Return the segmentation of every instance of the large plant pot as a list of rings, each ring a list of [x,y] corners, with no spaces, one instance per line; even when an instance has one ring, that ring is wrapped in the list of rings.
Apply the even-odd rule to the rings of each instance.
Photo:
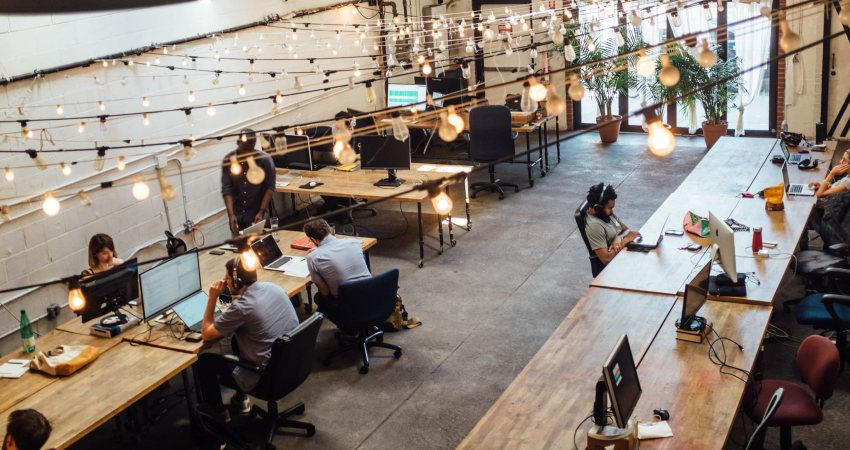
[[[704,138],[706,144],[707,150],[710,150],[720,137],[725,136],[728,130],[728,125],[725,121],[718,124],[710,124],[703,122],[702,126]]]
[[[598,130],[602,143],[613,143],[618,140],[620,128],[622,120],[622,116],[618,115],[612,115],[614,116],[602,118],[604,117],[599,116],[595,119],[598,126],[599,124]]]

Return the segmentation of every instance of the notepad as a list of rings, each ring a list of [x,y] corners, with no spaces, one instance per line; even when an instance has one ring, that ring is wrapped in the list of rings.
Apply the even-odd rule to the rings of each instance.
[[[29,369],[30,361],[22,359],[12,359],[0,366],[0,378],[21,378]]]
[[[308,250],[312,249],[316,247],[314,243],[305,235],[292,241],[290,245],[292,249],[303,250]]]

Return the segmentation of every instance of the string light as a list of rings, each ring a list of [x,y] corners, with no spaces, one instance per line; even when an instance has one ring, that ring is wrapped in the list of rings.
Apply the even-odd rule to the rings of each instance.
[[[440,138],[445,142],[451,142],[458,138],[459,133],[455,127],[455,126],[450,123],[448,119],[448,115],[445,111],[441,111],[439,117],[440,115],[440,124],[438,128],[438,134]]]
[[[238,90],[238,94],[241,96],[245,96],[246,94],[246,89],[244,84],[240,84]]]
[[[81,290],[79,280],[77,277],[71,277],[68,283],[68,287],[69,291],[68,296],[68,305],[71,310],[75,312],[80,311],[86,306],[86,300]]]
[[[779,25],[782,35],[780,39],[779,44],[782,50],[787,53],[798,50],[802,43],[800,36],[789,28],[787,21],[784,18],[780,20]]]
[[[242,168],[235,155],[231,155],[230,158],[230,171],[232,175],[237,176],[241,174],[242,172]]]
[[[266,175],[264,170],[258,166],[253,156],[248,156],[247,163],[249,168],[246,174],[248,181],[252,184],[257,185],[261,184],[264,180]]]
[[[646,122],[648,135],[648,147],[651,153],[657,156],[662,157],[667,156],[672,153],[675,147],[675,138],[671,131],[664,125],[659,117],[651,109],[645,109],[644,114]]]
[[[429,76],[432,72],[432,68],[429,62],[426,60],[422,66],[421,69],[422,73],[426,76]]]
[[[534,76],[529,79],[529,94],[530,98],[536,102],[539,102],[545,99],[547,92],[546,86],[538,82]]]
[[[56,111],[57,115],[61,116],[64,114],[64,110],[61,104],[57,104],[56,109]]]
[[[36,166],[39,170],[46,170],[48,166],[46,162],[40,155],[37,151],[30,149],[31,150],[26,150],[26,152],[34,162]]]
[[[71,172],[71,168],[70,165],[64,162],[60,162],[60,169],[64,176],[70,176]]]
[[[103,112],[106,110],[106,106],[104,102],[101,100],[99,100],[98,103],[98,107],[101,112]]]
[[[166,201],[170,201],[176,198],[177,192],[174,186],[170,184],[170,183],[164,175],[165,174],[159,172],[158,179],[160,186],[160,195],[162,199]]]
[[[213,105],[210,101],[207,106],[207,112],[208,116],[213,116],[216,114],[216,110],[214,105]]]
[[[562,113],[566,110],[566,103],[564,99],[558,95],[554,85],[549,85],[548,92],[545,105],[548,115],[558,115]]]
[[[145,107],[149,107],[150,103],[147,96],[144,96],[142,99],[142,106]]]
[[[465,126],[465,122],[463,118],[457,113],[454,106],[449,106],[448,108],[447,121],[454,127],[458,134],[464,130]]]
[[[45,213],[49,216],[54,216],[58,214],[60,210],[61,206],[57,199],[48,191],[44,196],[44,200],[42,208]]]
[[[298,92],[302,91],[303,87],[299,79],[300,78],[296,76],[295,78],[294,76],[294,90]]]
[[[34,135],[34,134],[32,130],[28,128],[27,123],[26,121],[20,121],[21,127],[21,136],[26,139],[31,139]]]
[[[680,78],[680,74],[677,68],[671,64],[669,56],[666,54],[662,54],[660,58],[662,68],[659,74],[659,80],[665,87],[672,87],[676,85]]]
[[[366,97],[367,103],[373,106],[375,106],[377,102],[376,94],[375,94],[372,83],[371,81],[367,81],[365,84],[366,90]]]
[[[103,170],[105,159],[106,150],[103,146],[97,149],[97,155],[94,162],[94,169],[99,172]]]
[[[4,170],[5,174],[5,179],[9,182],[10,182],[14,181],[15,177],[15,175],[11,167],[7,166],[6,166]]]
[[[0,205],[0,220],[1,218],[4,223],[10,222],[12,220],[10,215],[9,212],[9,206],[4,204],[5,205]]]
[[[197,155],[197,151],[192,145],[192,137],[190,137],[190,140],[184,141],[183,144],[183,159],[186,161],[190,161]]]
[[[409,136],[409,130],[407,126],[402,119],[399,111],[394,111],[392,114],[392,122],[393,134],[394,138],[398,140],[403,142],[407,140]]]
[[[132,189],[132,194],[136,200],[140,201],[144,200],[148,197],[150,193],[150,189],[148,185],[144,182],[140,176],[134,176],[134,183]]]
[[[120,171],[124,171],[126,168],[126,163],[124,155],[120,156],[119,157],[116,163],[116,168]]]
[[[583,97],[585,92],[585,88],[579,80],[578,75],[574,74],[570,76],[570,85],[568,91],[568,95],[572,100],[576,102],[580,101]]]
[[[645,50],[641,49],[639,52],[639,57],[635,65],[637,71],[639,75],[645,78],[649,78],[655,75],[655,71],[656,65],[653,59],[646,54]]]
[[[240,254],[240,263],[245,270],[252,272],[256,270],[259,266],[259,259],[257,255],[251,246],[247,239],[244,239],[242,245],[242,250]]]
[[[840,23],[844,26],[850,26],[850,1],[842,1],[841,11],[839,14],[839,19]]]
[[[149,113],[144,113],[143,116],[143,125],[145,126],[149,126],[150,124],[150,120],[148,114]]]
[[[279,105],[283,103],[283,97],[280,90],[277,90],[275,94],[274,101],[275,103]]]
[[[700,65],[704,68],[709,68],[713,66],[717,61],[717,57],[715,53],[709,48],[709,44],[707,40],[703,39],[702,41],[701,50],[698,57],[698,61]]]
[[[81,204],[84,206],[90,206],[92,205],[92,201],[90,197],[85,191],[81,190],[78,193],[80,200]]]
[[[194,92],[190,90],[187,96],[187,101],[191,103],[195,101],[196,99]]]

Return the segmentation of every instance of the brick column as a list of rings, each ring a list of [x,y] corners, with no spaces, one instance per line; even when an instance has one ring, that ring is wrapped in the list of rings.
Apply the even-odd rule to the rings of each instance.
[[[776,99],[775,97],[777,115],[776,120],[776,136],[778,137],[781,130],[781,125],[784,119],[785,97],[785,92],[786,84],[785,80],[786,74],[786,60],[781,58],[778,62],[777,78],[776,83]],[[779,0],[779,8],[782,9],[786,8],[787,0]],[[777,44],[777,49],[780,56],[784,53],[781,48]]]

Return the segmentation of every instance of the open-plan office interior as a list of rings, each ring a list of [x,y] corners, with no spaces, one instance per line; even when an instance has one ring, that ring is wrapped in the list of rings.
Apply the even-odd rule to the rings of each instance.
[[[543,449],[844,449],[848,440],[850,292],[850,83],[843,58],[850,57],[850,5],[847,1],[603,0],[514,1],[84,0],[73,2],[3,2],[0,6],[0,310],[0,430],[4,449],[100,448]]]

